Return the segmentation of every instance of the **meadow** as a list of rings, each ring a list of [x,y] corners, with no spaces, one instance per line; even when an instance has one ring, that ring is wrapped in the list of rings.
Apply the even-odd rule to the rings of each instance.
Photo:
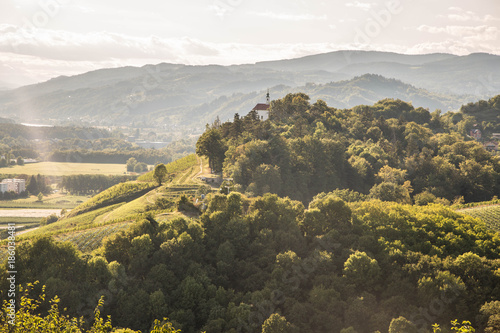
[[[90,197],[86,196],[71,195],[65,194],[57,193],[42,197],[44,198],[40,202],[36,196],[31,196],[27,198],[15,199],[17,200],[0,201],[0,208],[15,208],[38,209],[72,209],[85,201]]]
[[[0,172],[4,174],[20,174],[35,175],[39,174],[49,176],[62,176],[83,174],[120,175],[126,174],[126,164],[112,164],[90,163],[79,163],[57,162],[40,162],[38,163],[30,163],[21,166],[17,165],[1,169]]]

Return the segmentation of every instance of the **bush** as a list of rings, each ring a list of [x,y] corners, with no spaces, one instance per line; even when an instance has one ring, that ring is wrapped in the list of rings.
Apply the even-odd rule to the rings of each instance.
[[[199,213],[199,212],[198,208],[194,206],[194,205],[191,201],[186,195],[182,195],[178,200],[176,204],[177,206],[178,211],[193,212]]]
[[[425,191],[415,195],[414,198],[415,204],[419,206],[424,206],[430,203],[436,202],[436,196],[431,193],[427,191]]]
[[[55,222],[58,221],[58,216],[56,214],[52,214],[48,216],[41,219],[40,224],[42,226],[50,224]]]
[[[174,207],[174,202],[166,198],[161,197],[157,199],[156,199],[155,203],[151,205],[147,205],[146,210],[146,211],[151,210],[168,210]]]

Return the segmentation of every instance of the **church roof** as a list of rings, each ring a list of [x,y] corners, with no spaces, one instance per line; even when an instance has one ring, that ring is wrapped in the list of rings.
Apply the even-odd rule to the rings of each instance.
[[[267,111],[269,108],[269,104],[262,103],[258,103],[252,110],[253,111]]]

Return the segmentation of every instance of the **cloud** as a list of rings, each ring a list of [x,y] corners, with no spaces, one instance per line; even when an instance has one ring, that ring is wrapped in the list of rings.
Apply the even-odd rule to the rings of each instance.
[[[437,34],[442,33],[457,37],[465,38],[470,39],[481,41],[494,41],[500,39],[500,30],[498,27],[494,27],[485,25],[477,26],[445,26],[441,27],[422,25],[417,28],[418,31],[427,32],[433,34]]]
[[[163,62],[196,65],[218,64],[225,65],[250,63],[269,60],[287,59],[339,50],[372,50],[419,54],[433,52],[447,52],[457,54],[468,54],[474,52],[484,52],[500,54],[500,46],[496,41],[500,40],[500,28],[485,26],[449,26],[441,27],[422,25],[418,27],[418,31],[436,35],[445,34],[443,40],[417,44],[407,44],[372,43],[368,45],[358,45],[354,43],[339,44],[326,42],[314,43],[289,43],[256,45],[245,43],[214,43],[192,38],[166,38],[151,36],[143,38],[106,32],[78,33],[45,29],[30,30],[13,25],[2,24],[0,28],[0,65],[0,77],[15,77],[19,85],[43,81],[59,75],[72,75],[97,69],[127,66],[139,66]]]
[[[491,15],[486,15],[482,16],[472,11],[468,11],[463,9],[459,7],[449,7],[450,14],[446,15],[438,15],[438,18],[447,18],[452,21],[465,22],[473,21],[485,23],[491,21],[499,21],[500,18],[496,18]]]
[[[242,4],[243,0],[233,0],[231,1],[214,1],[213,4],[208,7],[210,11],[214,12],[216,16],[223,18],[227,15],[231,13],[236,9]]]
[[[304,44],[276,44],[258,45],[239,43],[217,43],[207,42],[192,38],[164,38],[156,36],[138,37],[106,32],[78,33],[44,29],[28,30],[10,25],[0,25],[0,52],[8,53],[25,56],[30,56],[59,61],[92,62],[108,62],[118,59],[135,59],[139,62],[145,59],[155,59],[159,62],[163,61],[174,63],[193,64],[191,65],[216,63],[225,65],[277,59],[281,57],[290,57],[303,55],[296,50],[300,49],[305,53],[321,52],[327,50],[326,46],[330,43]]]
[[[357,1],[353,1],[355,2],[350,2],[345,4],[346,7],[352,7],[361,9],[367,11],[376,6],[376,3],[368,3]]]
[[[268,11],[264,12],[252,12],[251,14],[272,19],[274,20],[297,21],[322,21],[327,20],[327,16],[325,15],[318,16],[310,14],[294,14],[280,13],[276,13]]]

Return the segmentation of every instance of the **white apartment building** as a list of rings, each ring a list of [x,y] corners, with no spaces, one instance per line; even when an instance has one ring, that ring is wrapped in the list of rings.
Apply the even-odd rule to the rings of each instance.
[[[0,186],[0,192],[4,193],[7,192],[12,191],[18,194],[26,190],[26,183],[24,179],[5,179],[1,181]]]

